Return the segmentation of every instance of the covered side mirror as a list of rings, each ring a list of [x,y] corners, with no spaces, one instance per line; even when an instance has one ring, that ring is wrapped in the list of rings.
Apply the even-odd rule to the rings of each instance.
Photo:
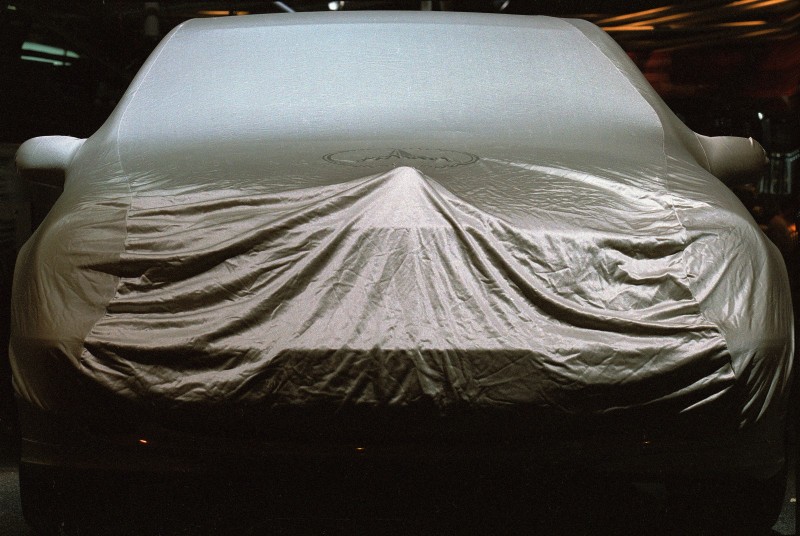
[[[63,189],[67,167],[85,140],[66,136],[44,136],[30,139],[22,144],[18,150],[15,159],[18,172],[24,179],[59,189]]]
[[[706,159],[705,168],[729,186],[751,182],[756,182],[769,161],[765,151],[759,143],[751,138],[746,138],[727,136],[708,137],[696,134],[705,154]]]
[[[16,152],[15,160],[18,174],[25,180],[25,188],[29,193],[31,201],[30,206],[30,218],[31,232],[42,222],[63,191],[66,177],[66,170],[85,140],[64,136],[46,136],[33,138],[23,143]]]

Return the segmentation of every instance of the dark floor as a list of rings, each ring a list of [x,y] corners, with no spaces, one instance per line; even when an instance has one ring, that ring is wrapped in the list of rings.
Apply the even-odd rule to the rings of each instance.
[[[427,501],[432,487],[407,488],[398,495],[386,494],[380,485],[363,493],[338,490],[337,495],[326,495],[330,490],[303,491],[308,502],[300,502],[297,517],[281,518],[260,515],[264,502],[263,488],[253,481],[235,484],[224,476],[198,483],[152,482],[126,481],[124,494],[118,488],[100,497],[101,501],[92,507],[94,521],[81,534],[119,535],[138,534],[180,535],[221,534],[282,534],[305,535],[362,534],[389,535],[488,534],[637,535],[673,536],[680,535],[714,535],[771,536],[795,534],[795,473],[793,460],[782,514],[771,531],[755,532],[751,529],[719,528],[713,524],[698,525],[669,510],[665,503],[665,487],[658,482],[634,482],[623,479],[588,479],[550,486],[534,493],[506,495],[505,483],[477,481],[477,486],[487,488],[476,494],[483,498],[464,508],[448,508],[446,502],[460,502],[465,496],[446,492],[437,494],[439,504],[426,503],[422,508],[410,495],[418,495]],[[0,438],[0,536],[34,535],[23,521],[19,501],[18,471],[13,449],[4,435]],[[387,516],[377,510],[364,521],[362,507],[359,516],[312,516],[310,512],[320,512],[320,505],[329,499],[345,509],[351,500],[366,503],[381,495],[392,496],[391,500],[416,505],[418,515],[397,517]],[[73,491],[75,496],[83,497],[83,488]],[[453,479],[447,486],[463,487]],[[191,512],[188,517],[175,512]]]

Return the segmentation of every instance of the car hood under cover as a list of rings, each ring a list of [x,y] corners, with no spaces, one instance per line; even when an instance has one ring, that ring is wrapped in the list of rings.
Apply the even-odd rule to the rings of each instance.
[[[70,167],[65,193],[20,256],[16,271],[12,347],[16,387],[23,398],[44,409],[59,409],[88,388],[157,408],[257,408],[261,411],[310,407],[334,414],[354,408],[423,408],[440,416],[465,409],[530,408],[563,415],[627,414],[645,409],[666,415],[698,412],[720,400],[736,400],[736,426],[759,421],[775,401],[785,397],[793,347],[791,306],[783,261],[733,195],[697,161],[672,129],[686,131],[645,85],[628,87],[646,118],[626,125],[633,149],[578,151],[476,138],[420,134],[413,141],[394,132],[381,139],[282,141],[242,138],[241,145],[212,146],[196,138],[165,148],[156,131],[140,137],[142,129],[128,122],[149,79],[141,79],[106,126],[85,143]],[[547,20],[573,35],[594,30]]]

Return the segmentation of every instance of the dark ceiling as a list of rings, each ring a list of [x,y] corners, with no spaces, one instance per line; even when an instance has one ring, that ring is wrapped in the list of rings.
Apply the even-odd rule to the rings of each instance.
[[[478,11],[527,15],[534,14],[586,18],[607,30],[630,54],[654,86],[668,100],[700,124],[700,115],[713,113],[714,119],[705,130],[732,130],[739,134],[751,134],[736,124],[752,120],[756,113],[768,113],[781,120],[797,116],[800,87],[800,0],[701,0],[697,1],[635,0],[507,0],[351,0],[333,2],[300,0],[268,1],[205,1],[149,2],[126,0],[19,0],[0,2],[0,61],[3,74],[0,84],[0,141],[19,141],[37,134],[90,135],[102,122],[158,40],[172,28],[188,18],[296,11],[375,9]]]

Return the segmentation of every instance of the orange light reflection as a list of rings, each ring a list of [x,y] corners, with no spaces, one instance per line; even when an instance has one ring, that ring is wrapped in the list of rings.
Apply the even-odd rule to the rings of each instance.
[[[746,9],[757,9],[774,5],[785,3],[790,0],[767,0],[752,5],[748,5]]]
[[[744,27],[761,26],[767,24],[766,21],[760,20],[756,20],[752,21],[745,21],[735,22],[721,23],[714,26],[721,27]]]
[[[695,14],[691,12],[689,13],[683,13],[646,20],[638,22],[632,23],[632,25],[655,25],[660,23],[673,21],[688,18]]]
[[[749,38],[756,37],[764,35],[772,34],[780,32],[782,30],[779,28],[771,28],[773,29],[768,29],[747,33],[740,36],[743,38]]]
[[[616,22],[620,22],[631,19],[653,15],[667,10],[672,8],[672,6],[663,6],[665,7],[656,8],[638,12],[608,18],[597,22],[599,25]],[[752,0],[757,1],[759,0]]]
[[[737,7],[741,6],[755,3],[761,0],[738,0],[726,5],[726,7]]]
[[[243,15],[247,15],[250,13],[247,11],[240,11],[218,10],[202,10],[197,12],[199,15],[210,16],[224,16],[237,15],[235,16]]]
[[[621,26],[603,27],[601,28],[607,32],[630,31],[650,31],[655,30],[653,26],[627,25]]]

